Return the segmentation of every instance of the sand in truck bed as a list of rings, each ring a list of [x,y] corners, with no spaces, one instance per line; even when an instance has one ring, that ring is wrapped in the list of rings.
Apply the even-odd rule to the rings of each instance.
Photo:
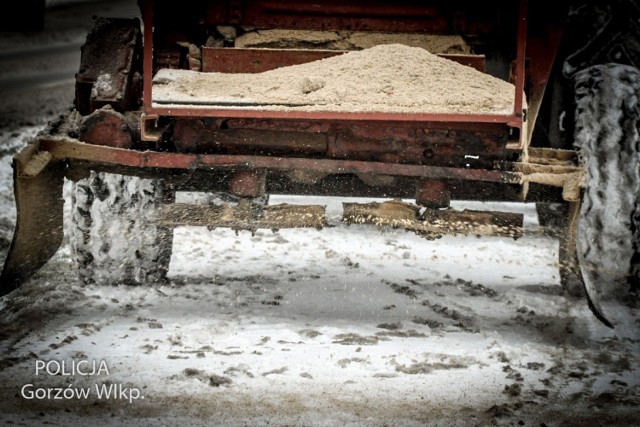
[[[424,49],[397,44],[387,44],[311,62],[253,74],[205,73],[186,70],[164,69],[158,71],[153,81],[153,100],[155,104],[167,105],[171,104],[263,109],[282,111],[378,112],[393,113],[484,114],[511,114],[514,107],[515,87],[510,83],[431,53]]]

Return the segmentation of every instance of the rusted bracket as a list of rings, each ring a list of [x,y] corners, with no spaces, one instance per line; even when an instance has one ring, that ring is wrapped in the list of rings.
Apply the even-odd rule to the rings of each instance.
[[[536,183],[556,187],[560,187],[563,189],[562,196],[565,201],[576,202],[580,200],[580,194],[581,190],[586,184],[586,177],[584,169],[580,167],[572,166],[545,165],[526,163],[516,165],[518,170],[521,174],[521,184],[530,183]]]
[[[141,140],[147,142],[158,142],[161,138],[165,128],[157,126],[159,119],[158,115],[152,114],[144,114],[144,112],[141,116],[141,124],[140,128],[141,134]]]
[[[565,201],[572,202],[579,202],[581,189],[585,187],[586,183],[585,171],[583,167],[578,165],[579,163],[576,151],[559,149],[530,147],[528,151],[528,158],[524,161],[513,165],[515,171],[520,174],[520,183],[523,189],[523,199],[526,199],[526,193],[528,189],[528,184],[533,183],[563,188],[562,196]]]

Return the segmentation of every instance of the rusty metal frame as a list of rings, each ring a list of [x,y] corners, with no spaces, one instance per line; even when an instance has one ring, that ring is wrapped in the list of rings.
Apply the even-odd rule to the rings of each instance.
[[[54,160],[79,160],[97,164],[111,165],[115,167],[126,167],[142,169],[187,170],[216,170],[223,169],[236,170],[240,169],[289,171],[300,170],[330,174],[363,174],[401,176],[434,179],[448,179],[502,183],[507,184],[519,184],[522,178],[520,173],[508,170],[469,169],[461,168],[346,160],[277,157],[246,155],[216,155],[173,153],[150,151],[140,151],[87,144],[68,138],[50,138],[42,137],[33,143],[37,145],[37,152],[48,151]]]
[[[162,178],[162,171],[261,171],[293,172],[300,171],[330,175],[370,175],[404,177],[433,180],[445,180],[468,181],[514,185],[521,185],[526,182],[534,182],[553,187],[563,187],[568,196],[565,200],[573,200],[572,194],[579,190],[584,184],[584,171],[582,167],[569,164],[561,165],[536,163],[496,162],[491,169],[419,165],[357,160],[324,159],[246,155],[193,154],[150,151],[141,151],[88,144],[69,138],[56,138],[40,136],[33,141],[17,156],[26,165],[33,158],[46,158],[48,163],[55,164],[70,161],[72,167],[74,161],[104,166],[106,171],[116,172],[129,169],[145,170]],[[31,178],[39,175],[37,171],[26,177],[27,167],[21,167],[21,177]],[[554,154],[563,155],[571,152],[559,152],[548,149]]]
[[[518,16],[517,43],[517,51],[516,55],[514,83],[516,88],[515,92],[514,111],[514,116],[522,118],[524,121],[523,111],[525,80],[525,64],[527,37],[527,0],[520,0]]]
[[[153,25],[144,25],[144,81],[143,106],[145,114],[149,115],[183,117],[206,117],[274,119],[356,121],[365,120],[374,121],[449,122],[451,127],[455,127],[456,123],[503,123],[520,130],[519,143],[514,149],[523,148],[526,136],[522,131],[525,118],[522,113],[527,30],[526,25],[527,0],[520,0],[519,22],[517,28],[517,50],[515,71],[516,75],[514,101],[514,113],[505,115],[430,114],[380,113],[370,113],[352,112],[344,113],[334,112],[272,111],[264,109],[256,110],[248,110],[211,107],[212,108],[194,107],[185,108],[181,106],[169,107],[157,107],[153,105],[152,95],[153,65]],[[153,22],[153,0],[146,0],[143,6],[143,12],[144,22],[149,23]]]

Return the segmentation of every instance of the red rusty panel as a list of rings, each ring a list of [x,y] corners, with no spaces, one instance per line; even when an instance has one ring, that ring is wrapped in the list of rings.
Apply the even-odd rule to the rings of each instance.
[[[381,127],[379,121],[372,121],[360,120],[356,122],[334,120],[336,121],[268,120],[239,118],[224,120],[225,126],[229,129],[239,128],[244,129],[290,131],[307,132],[317,133],[326,132],[332,129],[348,129],[356,136],[383,139],[395,136],[402,138],[414,138],[416,134],[423,135],[434,130],[452,131],[453,130],[489,133],[497,135],[506,132],[504,123],[498,122],[481,122],[477,121],[452,123],[439,121],[416,121],[390,120]]]
[[[216,48],[202,47],[202,71],[207,72],[238,73],[258,73],[281,67],[295,65],[315,61],[345,53],[345,51],[327,50],[289,49],[226,48]],[[438,54],[442,57],[476,69],[482,72],[486,69],[485,55]]]
[[[325,155],[327,151],[327,141],[328,135],[324,133],[306,132],[288,132],[276,130],[232,129],[215,129],[210,132],[213,136],[213,143],[210,147],[203,146],[207,152],[234,154],[247,154],[280,155],[289,157],[302,156],[306,157],[311,156],[315,157]],[[181,146],[176,143],[177,151],[183,151]]]
[[[214,135],[215,145],[208,151],[231,154],[267,154],[291,157],[302,156],[324,156],[334,158],[448,166],[467,162],[465,155],[479,156],[473,164],[486,164],[494,159],[503,159],[511,153],[507,148],[510,128],[504,124],[496,123],[398,122],[385,122],[384,127],[377,122],[359,122],[329,121],[323,122],[271,120],[231,119],[217,122],[215,126],[210,123],[208,129]],[[176,118],[176,123],[186,119]],[[219,127],[224,122],[224,129]]]
[[[527,36],[527,0],[520,0],[519,5],[519,12],[517,42],[517,50],[515,64],[515,70],[514,83],[516,87],[515,90],[514,116],[523,116],[524,92],[525,88],[524,84],[525,80],[525,60]]]
[[[310,62],[338,55],[345,51],[292,49],[254,49],[232,48],[214,48],[202,47],[202,71],[207,72],[238,73],[259,73],[277,68]]]
[[[477,156],[479,161],[485,162],[498,158],[504,158],[507,153],[506,148],[507,140],[506,129],[501,133],[491,133],[460,131],[451,131],[432,129],[412,135],[390,135],[384,138],[378,138],[356,133],[351,129],[339,129],[334,137],[330,139],[328,157],[361,160],[372,160],[383,161],[387,163],[412,163],[448,166],[451,162],[460,163],[465,162],[465,155]]]
[[[539,2],[529,2],[528,39],[526,48],[528,61],[527,73],[528,113],[529,121],[528,128],[530,135],[533,131],[555,57],[559,47],[569,6],[567,0],[559,0],[552,9],[545,7]]]
[[[448,129],[440,123],[389,123],[385,126],[370,122],[348,124],[344,123],[326,123],[322,126],[302,121],[231,120],[223,121],[206,121],[189,118],[175,118],[171,140],[177,151],[185,153],[203,153],[284,156],[289,157],[324,157],[355,160],[380,161],[388,163],[422,164],[448,166],[469,163],[468,156],[475,156],[473,164],[489,166],[494,159],[506,159],[509,128],[503,124],[464,124],[467,129]]]

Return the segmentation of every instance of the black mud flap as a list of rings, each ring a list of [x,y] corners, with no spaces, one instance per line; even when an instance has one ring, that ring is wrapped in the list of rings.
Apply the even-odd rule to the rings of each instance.
[[[601,321],[604,325],[610,328],[614,328],[614,324],[605,313],[605,311],[602,307],[601,296],[595,283],[590,279],[590,275],[585,274],[581,265],[579,275],[581,280],[582,280],[588,303],[589,308],[596,318]]]
[[[66,165],[60,161],[54,162],[48,152],[38,150],[38,141],[34,140],[15,156],[13,161],[14,179],[14,192],[17,210],[17,219],[13,239],[0,278],[0,296],[5,295],[19,287],[40,269],[53,256],[60,246],[63,238],[63,188]]]
[[[606,326],[610,328],[614,328],[614,324],[605,313],[602,307],[602,296],[598,286],[593,277],[584,271],[585,261],[582,255],[583,251],[579,250],[577,237],[578,225],[580,218],[581,202],[569,202],[568,214],[567,231],[565,237],[566,241],[561,243],[566,246],[560,249],[566,251],[565,255],[564,264],[560,267],[565,269],[564,275],[573,275],[581,284],[585,293],[589,308],[596,318]]]

